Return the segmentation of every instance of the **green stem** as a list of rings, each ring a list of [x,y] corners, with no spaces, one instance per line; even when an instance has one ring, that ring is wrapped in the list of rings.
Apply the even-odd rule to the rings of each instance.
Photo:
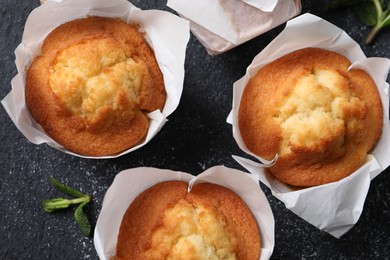
[[[89,203],[91,199],[90,196],[84,196],[86,197],[76,198],[71,200],[63,198],[56,198],[44,200],[42,202],[43,209],[47,212],[50,213],[54,212],[58,210],[68,208],[70,205],[75,204],[85,203]]]
[[[78,204],[83,202],[87,202],[87,204],[90,200],[90,196],[87,196],[78,198],[70,200],[69,199],[70,203],[71,204]]]
[[[383,13],[383,10],[379,0],[372,0],[373,3],[376,9],[377,17],[377,21],[375,25],[367,36],[365,40],[365,41],[366,44],[370,44],[373,40],[377,34],[386,23],[389,18],[390,20],[390,16],[384,17],[384,16],[388,15],[388,10],[385,11],[385,13]],[[390,7],[390,1],[389,3],[389,9]]]
[[[377,20],[378,22],[382,19],[381,18],[383,11],[382,7],[379,1],[380,0],[372,0],[373,4],[374,3],[377,13],[376,11],[377,15]]]
[[[60,205],[64,205],[62,206],[67,207],[70,205],[75,204],[79,204],[85,202],[89,203],[88,202],[90,201],[90,197],[89,196],[87,197],[88,196],[74,199],[70,199],[58,198],[50,200],[48,200],[45,202],[49,204],[46,204],[51,206],[51,207],[55,206],[53,207]]]
[[[366,44],[370,44],[373,40],[377,34],[380,30],[381,28],[380,24],[376,24],[369,33],[366,38],[365,41]]]

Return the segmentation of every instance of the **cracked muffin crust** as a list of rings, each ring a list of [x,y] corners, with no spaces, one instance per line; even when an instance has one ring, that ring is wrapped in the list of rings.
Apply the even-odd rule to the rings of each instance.
[[[290,53],[262,67],[248,83],[241,99],[238,118],[239,128],[246,147],[255,154],[266,159],[273,159],[276,153],[279,156],[275,164],[268,169],[270,173],[283,182],[294,186],[312,186],[337,181],[349,175],[357,169],[364,163],[367,153],[375,146],[382,132],[383,114],[380,96],[373,80],[367,73],[359,69],[347,70],[351,64],[349,60],[342,55],[335,52],[316,48],[305,48]]]
[[[260,235],[256,220],[246,205],[236,193],[222,186],[209,183],[197,184],[187,193],[188,183],[179,181],[165,181],[157,184],[142,192],[129,206],[122,220],[118,237],[116,259],[259,259],[260,253]]]

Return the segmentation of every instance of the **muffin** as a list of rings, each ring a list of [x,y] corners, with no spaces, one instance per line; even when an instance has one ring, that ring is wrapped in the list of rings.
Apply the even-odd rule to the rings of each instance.
[[[238,124],[243,141],[248,149],[257,156],[267,159],[272,159],[277,154],[278,158],[273,166],[268,168],[269,172],[284,183],[295,186],[314,186],[337,181],[349,175],[359,168],[364,162],[367,154],[376,144],[382,132],[383,116],[383,110],[380,97],[376,86],[373,80],[365,71],[358,69],[347,70],[351,64],[347,58],[336,52],[318,48],[305,48],[293,52],[279,58],[259,69],[256,75],[251,78],[245,88],[241,99],[238,114]]]
[[[128,208],[121,223],[117,243],[116,259],[259,259],[260,253],[260,235],[256,220],[246,205],[236,193],[222,186],[209,183],[196,184],[188,193],[188,183],[180,181],[164,181],[151,187],[138,195]]]
[[[41,50],[41,55],[35,57],[27,72],[26,80],[25,97],[28,108],[32,116],[36,121],[47,133],[53,139],[70,151],[83,155],[92,156],[100,156],[117,154],[138,144],[145,138],[149,127],[148,113],[155,110],[162,110],[165,104],[166,96],[164,81],[153,51],[145,40],[137,25],[129,24],[117,19],[100,17],[89,17],[71,21],[57,27],[45,38]]]

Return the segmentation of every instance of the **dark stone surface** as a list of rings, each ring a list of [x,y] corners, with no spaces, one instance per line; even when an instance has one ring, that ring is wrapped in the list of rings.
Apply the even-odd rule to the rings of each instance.
[[[45,198],[63,195],[48,184],[48,177],[53,176],[93,196],[93,202],[87,208],[87,213],[94,224],[97,220],[105,192],[119,171],[129,168],[143,166],[166,168],[197,174],[214,165],[221,165],[241,169],[239,165],[231,158],[231,154],[243,155],[237,146],[232,136],[231,126],[225,122],[231,108],[232,84],[242,76],[255,55],[263,49],[284,27],[283,25],[226,53],[216,57],[209,56],[195,37],[191,36],[187,51],[184,90],[180,104],[160,133],[147,145],[134,152],[116,159],[106,160],[83,159],[65,154],[45,145],[33,145],[18,131],[2,107],[0,113],[0,259],[97,259],[92,238],[83,237],[73,221],[73,210],[67,210],[54,214],[47,214],[40,208],[41,201]],[[352,230],[340,239],[336,239],[312,226],[289,211],[262,185],[272,207],[276,219],[275,235],[276,243],[272,259],[390,259],[390,173],[388,169],[372,181],[361,218]],[[16,73],[14,62],[14,50],[20,42],[25,21],[30,11],[40,4],[37,0],[0,0],[0,98],[2,99],[11,89],[10,81]],[[309,12],[318,15],[342,28],[360,44],[368,57],[379,56],[390,58],[390,28],[383,30],[371,46],[364,45],[363,40],[369,29],[357,20],[353,12],[348,9],[327,11],[325,7],[327,1],[315,1],[303,0],[303,12]],[[139,1],[132,2],[143,9],[161,9],[171,11],[166,5],[166,1]]]

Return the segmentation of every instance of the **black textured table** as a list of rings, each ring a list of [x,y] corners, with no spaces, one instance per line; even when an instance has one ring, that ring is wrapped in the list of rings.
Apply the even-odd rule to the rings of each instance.
[[[93,196],[93,201],[85,210],[95,225],[104,195],[117,173],[124,169],[142,166],[165,168],[197,174],[212,166],[222,165],[243,170],[232,158],[231,154],[244,155],[233,140],[231,126],[225,122],[231,109],[232,93],[232,84],[241,77],[252,60],[285,26],[281,25],[273,30],[258,37],[226,53],[215,57],[209,56],[203,47],[192,34],[187,50],[184,89],[179,107],[169,118],[164,127],[150,143],[136,151],[115,159],[105,160],[84,159],[65,154],[45,145],[38,146],[30,143],[16,128],[2,106],[0,113],[0,259],[98,259],[92,239],[82,236],[74,222],[72,209],[52,214],[45,213],[41,208],[41,201],[45,198],[63,195],[49,185],[48,177],[53,176],[78,189]],[[272,196],[266,187],[261,185],[270,202],[275,218],[275,246],[272,259],[390,259],[390,170],[388,169],[372,181],[363,212],[357,224],[343,238],[337,239],[307,223],[285,208],[283,204]],[[30,11],[39,5],[39,0],[0,0],[0,99],[4,98],[11,88],[10,82],[16,73],[14,50],[21,41],[24,24]],[[309,12],[317,15],[342,28],[360,44],[368,57],[377,56],[390,58],[390,28],[384,29],[370,46],[364,44],[364,37],[370,29],[363,25],[349,9],[327,11],[325,7],[327,1],[312,1],[304,0],[302,13]],[[159,9],[171,11],[166,5],[166,1],[132,1],[141,9]]]

